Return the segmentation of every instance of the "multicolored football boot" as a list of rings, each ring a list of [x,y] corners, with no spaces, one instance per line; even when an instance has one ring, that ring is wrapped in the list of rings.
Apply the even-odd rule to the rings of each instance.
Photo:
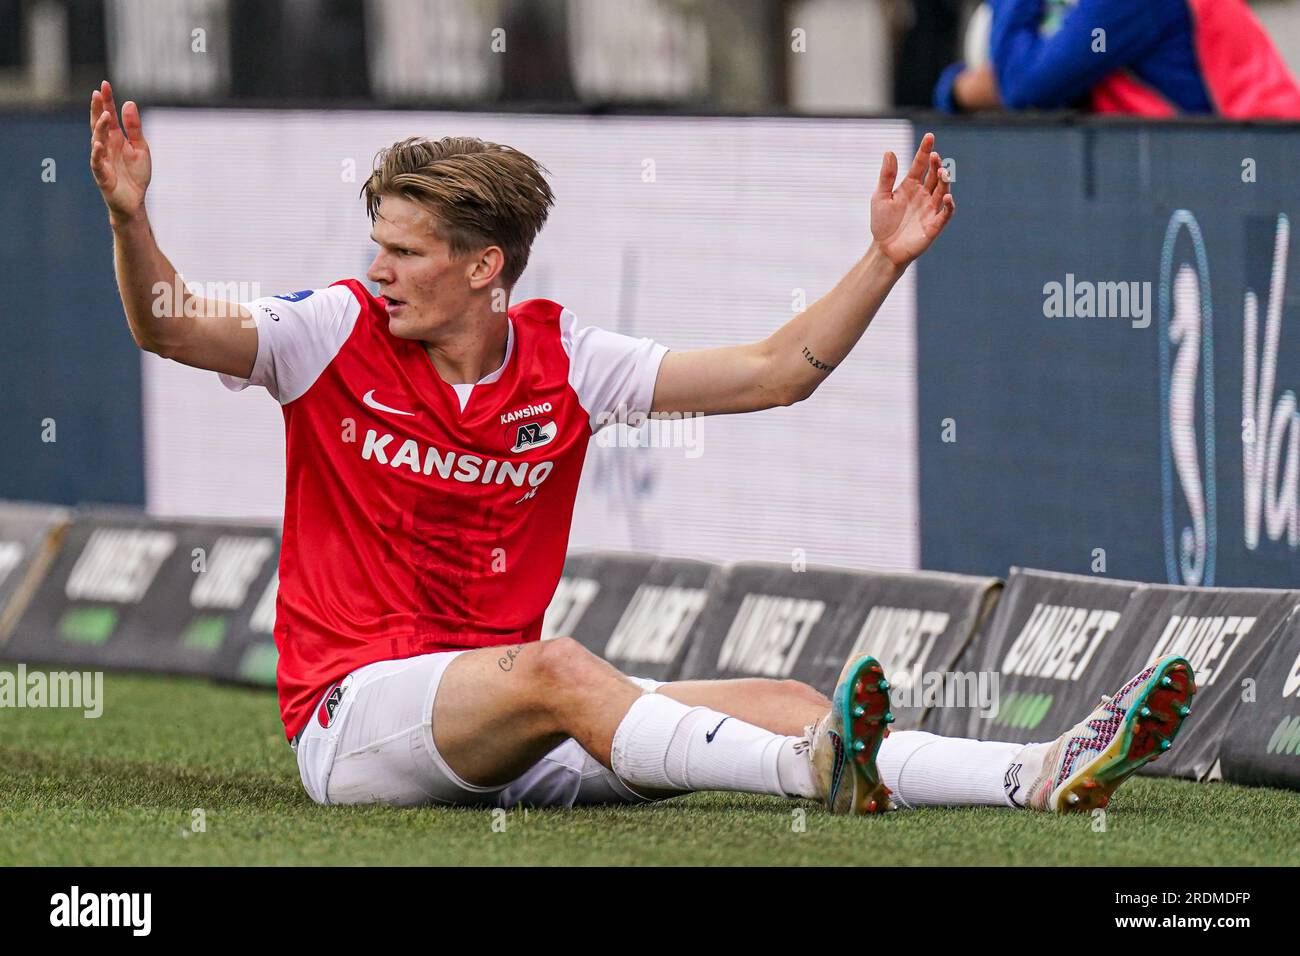
[[[1099,707],[1054,742],[1038,746],[1048,747],[1041,771],[1028,789],[1023,805],[1033,809],[1061,812],[1086,811],[1107,806],[1114,791],[1137,770],[1167,751],[1187,715],[1196,690],[1192,668],[1184,657],[1169,656],[1148,667],[1125,684],[1113,697],[1103,697]]]
[[[804,731],[811,742],[811,760],[819,797],[832,813],[861,815],[881,813],[894,807],[876,766],[876,757],[882,740],[889,732],[888,726],[895,719],[889,711],[889,684],[880,665],[873,657],[864,655],[850,659],[842,671],[833,696],[830,712]]]

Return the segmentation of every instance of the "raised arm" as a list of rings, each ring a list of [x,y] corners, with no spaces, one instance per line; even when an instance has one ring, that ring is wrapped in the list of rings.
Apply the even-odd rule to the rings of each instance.
[[[107,206],[114,237],[116,279],[132,335],[138,347],[188,365],[243,377],[250,375],[257,352],[258,333],[247,310],[235,303],[195,296],[185,288],[183,278],[158,247],[145,209],[145,194],[151,178],[151,160],[148,145],[143,136],[139,111],[135,102],[124,103],[120,125],[111,87],[107,80],[91,96],[90,119],[92,134],[90,168]]]
[[[907,265],[925,251],[950,220],[956,206],[938,153],[933,150],[934,136],[925,134],[907,176],[895,187],[898,165],[895,154],[886,152],[871,205],[872,243],[864,256],[831,291],[762,341],[738,346],[690,351],[670,351],[661,362],[651,411],[720,414],[759,410],[797,402],[809,396],[854,347]]]

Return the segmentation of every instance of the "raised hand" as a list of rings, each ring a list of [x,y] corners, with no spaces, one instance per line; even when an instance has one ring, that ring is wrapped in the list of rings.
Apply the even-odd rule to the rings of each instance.
[[[90,108],[91,140],[90,169],[112,215],[128,217],[143,211],[145,194],[151,178],[151,159],[148,146],[142,134],[139,110],[134,102],[124,103],[120,125],[110,83],[103,81],[99,90],[92,93]]]
[[[923,138],[907,176],[894,188],[898,167],[897,157],[892,151],[885,154],[876,191],[872,196],[870,210],[871,231],[877,246],[894,265],[902,268],[922,254],[931,244],[950,220],[955,210],[955,201],[950,192],[948,172],[941,166],[941,156],[933,150],[934,136],[928,132]]]

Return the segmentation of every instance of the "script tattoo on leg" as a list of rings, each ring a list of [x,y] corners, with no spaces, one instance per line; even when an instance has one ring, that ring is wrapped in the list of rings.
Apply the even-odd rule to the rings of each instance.
[[[806,345],[803,349],[803,355],[812,366],[819,370],[830,371],[834,370],[835,366],[822,362],[814,357]]]
[[[498,665],[500,669],[506,672],[510,671],[513,667],[514,660],[523,649],[523,645],[509,647],[506,650],[505,655],[498,660]]]

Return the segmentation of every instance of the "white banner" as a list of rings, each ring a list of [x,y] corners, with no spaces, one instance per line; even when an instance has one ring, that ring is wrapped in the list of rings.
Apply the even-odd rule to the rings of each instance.
[[[905,169],[915,140],[908,122],[819,119],[531,116],[475,113],[148,110],[143,120],[155,160],[149,207],[161,247],[191,283],[246,283],[261,295],[291,292],[364,275],[374,251],[359,190],[377,150],[407,136],[469,135],[514,145],[547,166],[558,201],[513,298],[547,297],[563,303],[585,323],[654,338],[674,349],[706,348],[761,339],[832,287],[869,244],[868,203],[883,150],[894,149]],[[855,352],[811,399],[793,407],[696,421],[695,449],[604,447],[593,441],[574,519],[571,546],[635,550],[722,561],[759,560],[914,570],[919,561],[914,271],[907,272]],[[282,418],[276,402],[259,389],[229,394],[213,375],[144,355],[147,506],[157,516],[279,517],[284,482]]]

